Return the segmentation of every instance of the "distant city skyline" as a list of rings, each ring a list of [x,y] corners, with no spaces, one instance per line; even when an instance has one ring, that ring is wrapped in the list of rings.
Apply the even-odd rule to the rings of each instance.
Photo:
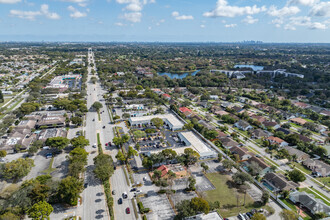
[[[189,1],[173,0],[32,0],[0,0],[0,41],[97,41],[108,42],[115,41],[136,42],[236,42],[252,40],[256,41],[285,43],[285,42],[308,43],[330,43],[330,1],[314,0],[280,0],[276,1],[260,0],[193,0]]]

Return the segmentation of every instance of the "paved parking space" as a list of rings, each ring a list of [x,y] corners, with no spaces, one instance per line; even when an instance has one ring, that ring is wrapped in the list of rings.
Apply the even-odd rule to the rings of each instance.
[[[68,172],[69,160],[65,157],[69,155],[68,154],[64,152],[60,154],[55,156],[54,159],[53,164],[53,168],[57,168],[56,169],[53,173],[52,171],[52,175],[54,178],[58,178],[60,179],[65,178]]]
[[[195,197],[197,197],[197,194],[194,192],[187,192],[184,190],[177,190],[176,193],[170,195],[171,200],[173,203],[175,207],[179,202],[180,202],[184,200],[190,200]]]
[[[202,169],[199,164],[196,164],[196,165],[189,168],[189,171],[190,169],[192,175],[195,177],[196,181],[196,190],[200,192],[212,190],[216,189],[215,188],[215,187],[205,176],[202,171]]]
[[[146,197],[141,197],[140,200],[143,203],[144,207],[149,208],[153,211],[152,212],[147,214],[147,218],[150,219],[170,220],[174,218],[175,214],[166,195],[164,194],[159,194],[153,191],[146,193],[149,195]]]
[[[207,171],[207,173],[213,173],[220,172],[224,170],[223,166],[221,166],[221,164],[216,160],[211,160],[207,161],[202,161],[210,168]],[[200,165],[202,162],[197,163]]]

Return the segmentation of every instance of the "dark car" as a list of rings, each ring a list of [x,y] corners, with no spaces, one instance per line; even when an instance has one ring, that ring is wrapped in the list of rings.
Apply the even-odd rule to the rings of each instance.
[[[118,204],[122,204],[122,198],[119,198],[118,200]]]
[[[128,206],[126,209],[126,213],[129,214],[130,214],[130,208]]]
[[[116,170],[116,166],[114,166],[114,170]]]
[[[250,218],[252,218],[253,214],[251,212],[247,212],[246,215]]]
[[[103,130],[105,127],[106,126],[103,126]]]
[[[130,191],[132,192],[138,190],[136,188],[132,188]]]
[[[84,188],[87,188],[88,187],[88,183],[85,183],[84,186]]]

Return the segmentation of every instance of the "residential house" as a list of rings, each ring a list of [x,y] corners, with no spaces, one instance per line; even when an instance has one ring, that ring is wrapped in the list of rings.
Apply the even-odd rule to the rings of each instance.
[[[162,94],[162,97],[167,100],[170,101],[171,100],[171,96],[170,95],[165,93],[166,94]]]
[[[223,147],[227,149],[228,149],[234,146],[239,146],[239,144],[235,141],[228,137],[224,137],[226,138],[221,138],[220,141],[221,142]]]
[[[201,120],[197,122],[202,125],[206,128],[210,130],[212,130],[216,128],[216,127],[209,123],[203,120]]]
[[[215,115],[220,116],[220,117],[224,115],[228,115],[229,113],[225,111],[221,110],[218,110],[214,112]]]
[[[248,122],[241,120],[237,122],[234,124],[234,125],[241,130],[246,131],[253,128]]]
[[[211,108],[211,112],[214,113],[218,111],[221,111],[222,109],[222,108],[216,105],[212,105]]]
[[[227,137],[231,136],[219,130],[217,130],[218,135],[217,136],[216,138],[218,139],[226,137]]]
[[[262,123],[267,120],[265,117],[256,115],[254,115],[250,117],[257,121],[261,123]]]
[[[261,176],[265,175],[267,173],[271,172],[271,167],[262,159],[255,156],[253,156],[247,160],[246,163],[249,165],[253,162],[257,163],[261,169],[261,172],[258,174]]]
[[[307,121],[301,118],[293,118],[291,119],[290,120],[290,121],[298,125],[303,126]]]
[[[281,127],[277,129],[274,131],[281,132],[282,132],[286,135],[291,134],[289,133],[293,133],[289,130]]]
[[[249,149],[242,147],[234,146],[229,149],[232,154],[237,154],[239,156],[240,160],[244,161],[247,160],[253,156],[255,155],[247,150]]]
[[[298,135],[300,140],[304,142],[310,142],[313,140],[303,135],[299,134]]]
[[[190,117],[193,113],[192,110],[188,109],[190,108],[185,107],[181,107],[180,106],[179,111],[185,115],[186,117]]]
[[[270,173],[266,173],[264,177],[263,176],[263,181],[267,182],[270,185],[275,189],[277,189],[281,191],[287,190],[288,191],[292,191],[299,187],[299,184],[295,183],[292,181],[287,180],[285,176],[282,174],[271,172]]]
[[[289,146],[287,145],[289,144],[280,138],[272,136],[271,136],[266,139],[272,144],[276,144],[281,147]]]
[[[217,95],[210,95],[210,99],[213,100],[219,100],[219,96]]]
[[[256,129],[251,132],[252,138],[257,139],[262,138],[266,138],[270,135],[268,133],[261,129]]]
[[[268,128],[269,127],[275,130],[279,128],[280,126],[280,125],[273,121],[265,121],[262,123],[264,127]]]
[[[297,102],[292,104],[295,105],[297,107],[304,109],[308,107],[309,107],[309,105],[305,103],[301,102]]]
[[[321,177],[325,177],[330,176],[330,165],[327,164],[319,160],[316,160],[308,158],[309,159],[304,160],[302,163],[311,170],[312,170],[315,175]]]
[[[310,158],[308,154],[304,153],[304,152],[292,147],[286,146],[282,148],[286,149],[291,156],[296,155],[296,160],[297,162],[301,162],[306,160]]]
[[[319,113],[322,115],[326,116],[330,116],[330,111],[326,110],[323,110]]]
[[[299,205],[303,207],[301,208],[306,208],[307,210],[313,214],[322,213],[320,212],[324,213],[329,216],[330,214],[330,207],[323,202],[322,200],[315,198],[316,197],[312,194],[309,194],[305,192],[302,192],[297,191],[290,193],[289,198],[293,203]]]

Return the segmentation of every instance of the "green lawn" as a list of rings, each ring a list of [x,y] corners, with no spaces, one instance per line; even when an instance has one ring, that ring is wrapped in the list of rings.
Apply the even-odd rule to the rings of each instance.
[[[224,217],[228,217],[235,216],[241,212],[247,212],[254,208],[260,208],[260,206],[256,206],[253,199],[246,193],[246,203],[243,207],[244,201],[244,193],[240,193],[234,188],[229,187],[227,182],[231,180],[230,176],[217,173],[207,173],[206,175],[212,183],[216,188],[216,190],[206,191],[206,200],[210,202],[220,201],[220,208],[219,213]],[[237,195],[238,199],[239,206],[237,208]]]
[[[292,202],[287,199],[281,199],[282,202],[292,209],[292,211],[296,211],[297,213],[297,208]],[[304,212],[303,213],[307,216],[302,218],[305,220],[312,220],[312,219],[309,215]]]
[[[54,159],[54,157],[52,157],[48,168],[42,171],[42,173],[47,174],[45,175],[50,175],[52,172],[56,170],[57,169],[52,167]]]
[[[4,96],[4,102],[2,103],[0,103],[0,108],[5,104],[10,101],[11,98],[5,98]]]
[[[310,175],[312,172],[312,171],[308,169],[303,165],[299,163],[295,162],[290,163],[296,166],[295,167]]]
[[[324,184],[329,187],[330,187],[330,177],[319,177],[321,178],[316,178],[316,179]]]
[[[300,188],[299,191],[301,192],[303,191],[307,193],[312,194],[316,197],[314,198],[317,198],[323,201],[326,205],[330,205],[330,203],[323,199],[315,193],[313,192],[316,191],[317,193],[321,195],[325,198],[327,198],[327,197],[318,191],[314,189],[313,189],[314,191],[313,191],[308,188]]]

